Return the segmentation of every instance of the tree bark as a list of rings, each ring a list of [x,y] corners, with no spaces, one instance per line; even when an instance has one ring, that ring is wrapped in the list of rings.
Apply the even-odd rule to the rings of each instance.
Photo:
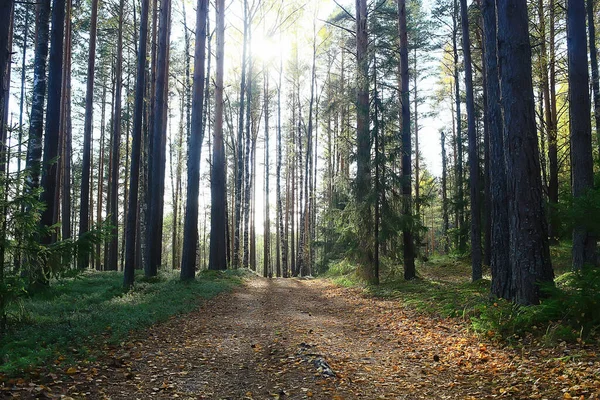
[[[169,30],[170,10],[171,0],[162,0],[160,12],[160,20],[156,75],[156,88],[154,103],[151,149],[151,168],[149,172],[149,187],[151,195],[149,199],[148,235],[147,242],[149,256],[145,266],[145,276],[150,277],[156,276],[161,263],[162,251],[162,225],[164,186],[164,167],[166,160],[166,142],[165,137],[166,129],[166,115],[165,111],[167,102],[168,72]]]
[[[52,15],[52,24],[50,54],[48,66],[48,99],[46,111],[46,125],[44,141],[43,167],[41,184],[42,188],[41,201],[46,207],[42,214],[40,222],[41,227],[46,230],[57,222],[57,216],[55,212],[56,201],[55,196],[55,190],[57,190],[57,165],[56,160],[59,154],[60,109],[61,101],[62,75],[62,64],[65,12],[65,0],[53,0]],[[56,233],[44,232],[41,237],[40,242],[47,245],[56,241]]]
[[[223,103],[224,35],[225,31],[224,22],[224,0],[216,0],[216,22],[217,28],[216,69],[215,92],[215,132],[213,146],[213,160],[211,182],[211,225],[209,269],[216,270],[223,270],[227,268],[226,227],[226,196],[225,185],[226,181],[225,170],[225,157],[223,137]]]
[[[122,108],[122,80],[123,48],[123,28],[124,0],[120,0],[119,5],[119,15],[117,43],[117,54],[115,74],[115,90],[114,103],[113,107],[114,111],[112,121],[113,125],[112,136],[111,165],[110,169],[111,175],[110,183],[111,187],[109,202],[109,211],[112,230],[109,245],[109,255],[108,262],[106,266],[106,270],[118,270],[118,200],[119,178],[120,155]]]
[[[458,251],[463,255],[466,251],[466,234],[464,212],[465,201],[464,200],[463,173],[463,155],[462,132],[462,123],[461,104],[460,89],[459,70],[458,47],[458,15],[459,11],[458,0],[454,0],[453,23],[453,42],[454,64],[455,97],[456,111],[456,140],[457,162],[455,163],[456,173],[456,196],[457,194],[456,204],[458,224]]]
[[[34,60],[34,78],[32,100],[31,112],[29,120],[29,137],[26,160],[26,167],[29,172],[26,186],[29,194],[39,187],[39,183],[41,171],[42,147],[43,117],[46,94],[46,63],[48,55],[49,33],[50,0],[41,0],[38,5],[36,16],[36,40]]]
[[[447,166],[446,145],[445,143],[446,139],[446,135],[444,131],[441,131],[440,134],[441,145],[442,167],[442,217],[443,221],[442,230],[444,254],[449,254],[449,239],[448,235],[449,227],[448,202],[447,189]]]
[[[373,225],[371,213],[371,205],[369,199],[371,191],[371,166],[369,118],[369,82],[368,71],[369,67],[367,21],[367,0],[356,0],[356,34],[357,56],[357,125],[356,129],[357,141],[357,147],[356,200],[359,223],[361,227],[359,241],[362,254],[360,262],[365,278],[372,283],[378,284],[374,274],[373,259],[373,247],[371,242]]]
[[[543,199],[536,128],[531,67],[531,49],[529,40],[527,4],[519,0],[496,1],[497,17],[498,60],[500,73],[500,82],[504,127],[504,138],[506,166],[509,225],[509,258],[512,269],[512,280],[515,290],[513,300],[520,304],[538,304],[540,299],[540,283],[553,282],[553,272],[550,259],[547,230]]]
[[[263,64],[264,78],[264,107],[265,125],[264,129],[265,141],[265,207],[264,234],[264,257],[263,268],[266,272],[267,276],[272,277],[273,273],[270,261],[270,230],[269,187],[269,171],[270,169],[269,158],[269,82],[268,71]]]
[[[148,31],[149,5],[149,0],[142,0],[141,5],[139,46],[136,71],[136,84],[135,89],[132,140],[128,207],[130,211],[127,216],[126,227],[126,240],[125,247],[126,251],[123,284],[125,289],[129,289],[134,283],[138,248],[137,244],[139,232],[138,229],[138,213],[133,210],[138,210],[138,203],[140,183],[140,162],[142,146],[142,130],[144,107],[144,97],[146,85],[146,62]]]
[[[205,69],[204,64],[205,59],[206,25],[208,4],[208,0],[201,0],[198,4],[196,19],[196,33],[192,103],[192,129],[188,144],[188,165],[186,209],[184,227],[184,238],[181,269],[181,280],[194,279],[196,262],[196,251],[198,244],[198,205],[200,170],[201,149],[203,138],[202,115],[203,117]]]
[[[567,39],[569,94],[569,110],[572,178],[572,194],[575,199],[584,195],[588,189],[593,188],[593,160],[592,155],[590,103],[585,21],[585,0],[567,0]],[[581,270],[585,264],[595,264],[596,240],[583,226],[576,225],[573,231],[573,246],[572,253],[574,270]]]
[[[479,161],[477,135],[475,124],[475,113],[473,89],[472,66],[469,33],[468,10],[466,0],[460,0],[463,51],[465,75],[466,105],[467,111],[469,160],[470,197],[471,207],[471,252],[472,282],[482,279],[481,227],[481,214],[479,190]]]
[[[92,127],[95,71],[96,46],[98,11],[98,0],[92,0],[92,5],[90,24],[90,29],[88,59],[86,95],[85,104],[84,131],[83,145],[82,164],[81,197],[81,206],[79,216],[79,236],[81,237],[89,231],[89,210],[90,196],[91,163]],[[78,258],[78,267],[86,270],[89,266],[89,254],[80,254]]]
[[[0,4],[0,153],[5,154],[7,150],[6,145],[8,126],[7,115],[8,117],[9,96],[10,80],[11,58],[12,48],[11,50],[12,36],[13,14],[14,0],[2,0]],[[3,155],[2,158],[4,162],[8,162],[8,158]],[[7,171],[9,168],[3,167]]]
[[[486,78],[487,108],[485,119],[489,132],[489,145],[490,163],[493,167],[490,172],[491,216],[492,222],[490,264],[492,276],[492,293],[498,297],[508,299],[514,298],[514,291],[509,254],[509,227],[508,204],[505,157],[505,151],[502,114],[501,114],[499,73],[497,55],[496,14],[494,0],[482,0],[482,10],[484,34],[484,57]]]
[[[401,110],[402,132],[402,180],[403,214],[409,218],[412,214],[411,208],[412,204],[411,185],[411,155],[412,151],[410,129],[410,110],[409,87],[409,70],[407,29],[406,12],[406,0],[398,0],[399,35],[400,37],[400,60]],[[411,280],[416,277],[413,234],[412,229],[413,223],[411,222],[404,225],[403,230],[404,279]]]
[[[593,99],[596,134],[599,150],[599,161],[600,159],[600,89],[597,50],[595,39],[596,40],[595,24],[594,19],[594,0],[586,0],[587,11],[589,47],[592,76]]]

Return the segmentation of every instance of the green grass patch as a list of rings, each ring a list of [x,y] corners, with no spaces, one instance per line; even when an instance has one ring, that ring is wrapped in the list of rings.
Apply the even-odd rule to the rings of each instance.
[[[63,365],[78,359],[95,357],[100,344],[114,344],[124,340],[132,332],[165,320],[174,315],[192,311],[202,299],[209,299],[241,282],[244,272],[230,271],[221,272],[207,271],[199,274],[195,281],[181,283],[178,271],[164,272],[149,282],[140,273],[132,290],[126,293],[122,288],[122,272],[87,272],[77,277],[53,282],[49,288],[23,299],[8,310],[8,331],[0,343],[0,354],[1,358],[0,373],[10,376],[21,374],[40,366],[50,365],[58,358],[65,358]]]
[[[446,317],[457,317],[465,319],[473,330],[488,337],[510,343],[515,343],[527,336],[534,336],[551,345],[559,341],[568,341],[597,339],[600,333],[600,270],[593,269],[579,273],[569,272],[570,244],[561,243],[551,249],[555,265],[556,283],[542,288],[546,296],[540,305],[524,307],[501,299],[492,298],[490,291],[490,276],[484,274],[484,279],[471,283],[471,268],[468,259],[449,256],[431,258],[417,267],[417,279],[410,281],[403,280],[401,267],[383,269],[382,282],[379,286],[371,286],[360,280],[354,269],[342,261],[331,267],[326,277],[338,285],[348,287],[362,287],[365,293],[376,297],[394,299],[406,306],[423,313]]]

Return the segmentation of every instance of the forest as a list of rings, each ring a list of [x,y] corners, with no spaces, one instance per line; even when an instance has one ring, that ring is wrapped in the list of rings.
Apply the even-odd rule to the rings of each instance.
[[[591,0],[0,0],[0,398],[150,398],[472,398],[600,398],[600,251],[600,84],[596,26],[600,19],[599,2]]]

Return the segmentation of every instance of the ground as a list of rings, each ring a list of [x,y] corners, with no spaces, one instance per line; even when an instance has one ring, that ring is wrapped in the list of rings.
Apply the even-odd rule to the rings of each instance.
[[[205,302],[195,311],[138,333],[135,339],[107,349],[105,357],[91,363],[82,363],[61,373],[39,378],[40,382],[22,382],[4,388],[0,395],[8,398],[183,399],[480,399],[504,398],[515,399],[600,398],[600,361],[589,345],[569,346],[563,344],[551,348],[503,347],[468,331],[468,324],[457,318],[439,318],[412,310],[397,300],[383,300],[366,296],[358,289],[341,288],[325,280],[274,279],[252,278],[233,290]]]

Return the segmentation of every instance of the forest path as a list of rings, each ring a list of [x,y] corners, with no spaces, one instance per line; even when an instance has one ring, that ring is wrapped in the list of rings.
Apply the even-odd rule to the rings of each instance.
[[[52,388],[54,397],[62,392],[67,398],[122,399],[346,399],[464,399],[519,398],[563,398],[557,378],[563,372],[553,364],[542,361],[539,353],[528,354],[484,344],[474,335],[467,332],[464,322],[457,319],[441,319],[417,313],[397,300],[385,300],[365,297],[359,289],[340,288],[324,280],[250,278],[241,286],[205,302],[195,312],[171,319],[136,335],[137,339],[116,348],[104,359]]]

